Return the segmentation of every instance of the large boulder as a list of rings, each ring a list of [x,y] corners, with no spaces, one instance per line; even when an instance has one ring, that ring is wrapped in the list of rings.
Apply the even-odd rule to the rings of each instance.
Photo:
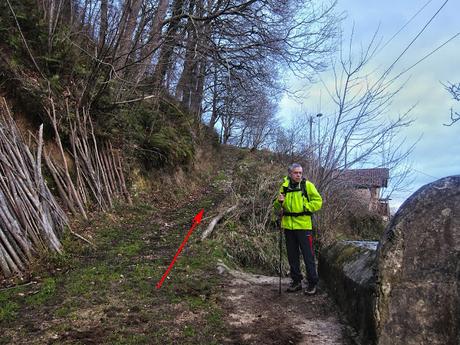
[[[376,331],[379,345],[421,345],[425,344],[436,345],[460,345],[460,305],[459,290],[460,268],[460,176],[453,176],[438,180],[421,188],[402,205],[387,228],[378,248],[377,267],[377,296],[375,304]]]

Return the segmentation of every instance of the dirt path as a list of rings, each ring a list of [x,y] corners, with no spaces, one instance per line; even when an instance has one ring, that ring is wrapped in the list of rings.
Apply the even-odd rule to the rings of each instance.
[[[0,290],[0,344],[191,344],[338,344],[349,345],[345,326],[340,322],[336,308],[323,289],[314,297],[306,297],[300,293],[278,295],[277,284],[253,284],[242,278],[237,279],[217,271],[218,258],[224,256],[221,245],[214,240],[198,241],[199,230],[192,237],[160,290],[155,288],[156,283],[166,269],[190,225],[191,219],[202,207],[211,212],[221,197],[208,189],[192,195],[182,204],[161,208],[148,203],[121,208],[109,214],[99,216],[81,225],[78,231],[93,239],[97,247],[93,248],[72,238],[66,239],[67,252],[29,278],[33,284]]]
[[[222,298],[223,307],[226,311],[225,320],[230,330],[231,337],[225,341],[231,344],[286,344],[349,345],[354,343],[348,333],[347,327],[339,320],[337,308],[323,289],[319,289],[318,293],[313,296],[306,296],[300,291],[296,293],[288,293],[284,292],[287,286],[288,280],[283,279],[282,294],[279,296],[278,283],[275,277],[271,281],[259,284],[240,278],[228,279],[223,289]]]

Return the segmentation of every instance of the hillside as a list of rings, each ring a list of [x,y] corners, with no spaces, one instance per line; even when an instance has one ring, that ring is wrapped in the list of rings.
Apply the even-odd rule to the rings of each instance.
[[[219,274],[216,266],[221,259],[231,267],[240,269],[229,256],[229,250],[221,239],[230,236],[228,227],[218,226],[210,240],[200,241],[200,235],[225,202],[232,181],[228,172],[249,161],[247,156],[254,158],[252,153],[231,149],[220,152],[226,161],[210,175],[210,179],[200,187],[192,191],[185,190],[178,200],[162,198],[136,200],[133,206],[120,205],[110,212],[93,214],[88,221],[76,221],[71,228],[94,243],[94,247],[68,234],[64,241],[65,255],[56,255],[50,263],[38,261],[28,283],[0,290],[0,327],[2,331],[1,343],[42,344],[236,344],[286,344],[290,343],[349,344],[346,327],[338,318],[337,309],[324,290],[308,299],[302,293],[278,296],[277,284],[266,285],[252,284],[243,279],[236,279],[227,273]],[[191,220],[199,209],[204,209],[204,220],[193,233],[174,267],[160,289],[154,287],[166,269],[190,226]]]

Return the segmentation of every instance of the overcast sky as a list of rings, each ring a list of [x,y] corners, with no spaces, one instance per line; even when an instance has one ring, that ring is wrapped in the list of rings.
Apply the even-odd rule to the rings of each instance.
[[[409,191],[392,195],[391,207],[397,207],[408,197],[420,187],[439,178],[460,173],[460,122],[450,127],[443,126],[443,123],[448,123],[451,106],[460,111],[460,102],[454,102],[440,82],[460,82],[460,35],[438,51],[409,71],[405,76],[409,79],[405,87],[395,98],[389,110],[390,113],[400,114],[416,104],[416,108],[412,112],[412,116],[415,120],[414,124],[401,134],[413,142],[422,136],[410,158],[415,180],[409,187]],[[390,65],[415,37],[446,0],[339,0],[338,11],[346,13],[347,18],[342,25],[345,36],[349,33],[354,23],[355,31],[355,46],[366,45],[380,23],[379,36],[385,44],[403,26],[407,25],[375,58],[372,62],[376,69],[382,71]],[[401,59],[394,67],[394,76],[409,67],[460,31],[460,0],[450,0]],[[321,103],[319,97],[321,87],[320,82],[314,85],[292,78],[290,84],[294,90],[306,90],[302,105],[297,101],[287,96],[282,97],[279,114],[284,119],[306,112],[313,113],[320,112],[327,116],[328,109],[333,109],[328,99],[325,91],[321,91]],[[324,80],[330,78],[326,72],[320,76]],[[422,7],[423,9],[415,18],[410,20]]]

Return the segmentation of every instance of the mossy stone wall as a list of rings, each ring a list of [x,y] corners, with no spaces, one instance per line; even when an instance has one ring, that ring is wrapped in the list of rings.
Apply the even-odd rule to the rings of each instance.
[[[376,340],[375,323],[373,307],[375,298],[375,273],[374,275],[377,242],[361,241],[341,241],[323,249],[319,257],[319,272],[321,279],[326,285],[329,291],[333,296],[349,322],[355,329],[359,338],[363,344],[374,344]]]

